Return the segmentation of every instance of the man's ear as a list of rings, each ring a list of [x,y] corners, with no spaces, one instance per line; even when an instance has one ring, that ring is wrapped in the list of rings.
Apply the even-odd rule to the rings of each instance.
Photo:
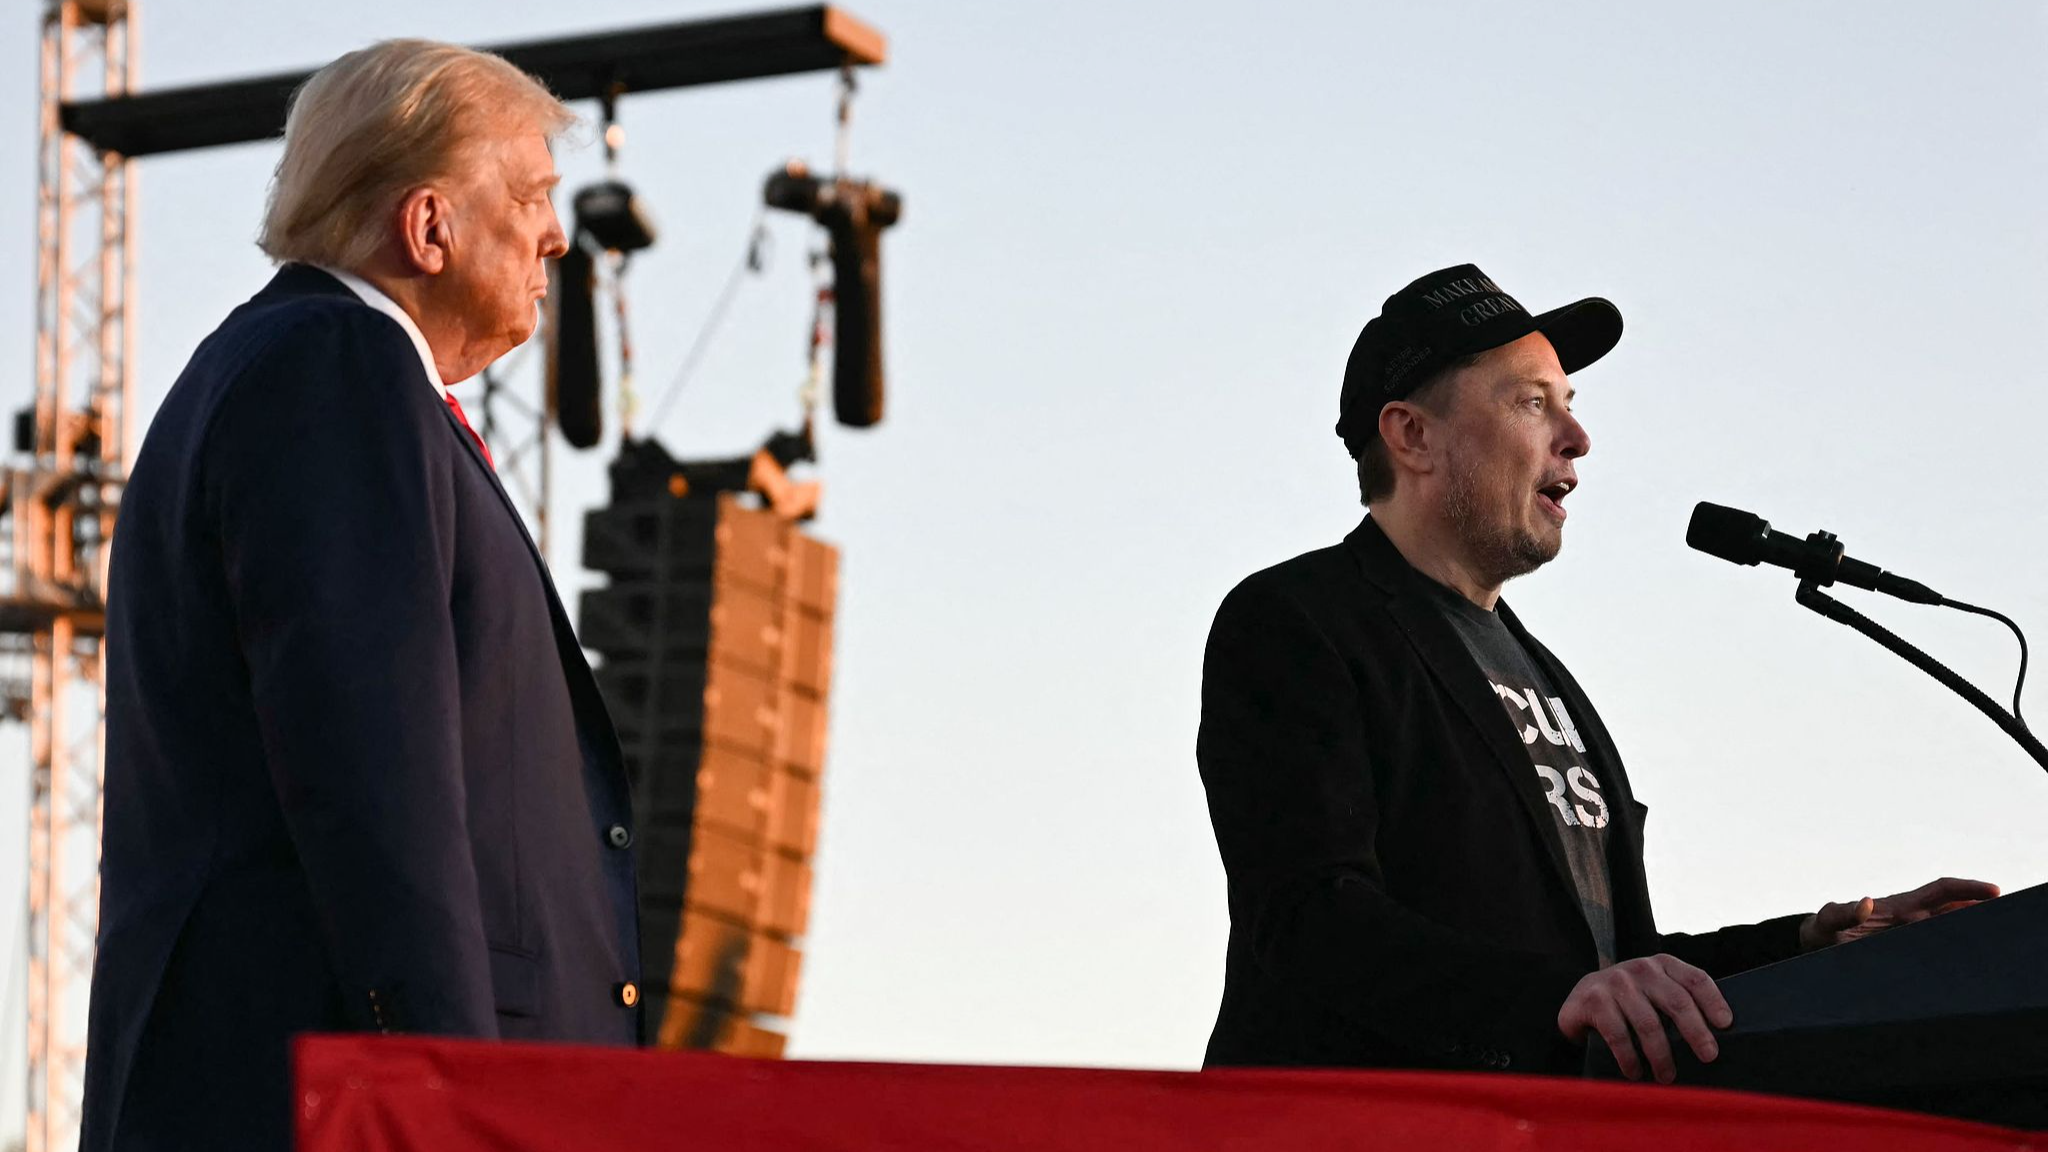
[[[1406,401],[1390,401],[1382,407],[1378,422],[1379,435],[1386,448],[1390,461],[1397,470],[1423,474],[1433,471],[1436,462],[1434,450],[1437,430],[1434,418],[1427,410]]]
[[[418,272],[436,276],[447,267],[450,253],[451,225],[448,201],[433,188],[418,188],[409,193],[401,203],[398,210],[402,250],[408,264]]]

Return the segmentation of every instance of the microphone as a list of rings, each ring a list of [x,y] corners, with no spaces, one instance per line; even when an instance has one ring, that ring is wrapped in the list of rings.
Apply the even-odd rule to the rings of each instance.
[[[1838,582],[1924,604],[1942,604],[1945,598],[1923,584],[1886,572],[1875,565],[1847,557],[1843,545],[1830,533],[1818,531],[1804,540],[1772,529],[1767,521],[1751,513],[1702,501],[1694,510],[1685,538],[1690,547],[1738,564],[1755,565],[1761,562],[1793,570],[1797,575],[1822,587]]]

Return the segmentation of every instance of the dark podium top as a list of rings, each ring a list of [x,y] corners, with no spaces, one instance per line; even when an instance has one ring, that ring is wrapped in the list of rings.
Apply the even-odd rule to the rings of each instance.
[[[1867,938],[1735,975],[1719,982],[1736,1021],[1720,1038],[1720,1057],[1711,1065],[1700,1065],[1674,1030],[1668,1029],[1681,1084],[1749,1090],[1894,1107],[2029,1128],[2048,1128],[2048,884]],[[1589,1046],[1587,1075],[1608,1078],[1620,1076],[1611,1052],[1596,1036]]]

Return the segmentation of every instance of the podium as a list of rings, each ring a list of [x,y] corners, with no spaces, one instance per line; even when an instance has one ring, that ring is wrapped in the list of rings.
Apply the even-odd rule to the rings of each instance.
[[[1732,1028],[1720,1034],[1720,1056],[1713,1064],[1699,1064],[1675,1030],[1666,1026],[1681,1086],[1729,1088],[1905,1109],[2032,1129],[2048,1129],[2048,884],[1859,940],[1732,976],[1718,982],[1735,1018]],[[1588,1045],[1587,1074],[1598,1079],[1620,1076],[1612,1054],[1597,1036]]]

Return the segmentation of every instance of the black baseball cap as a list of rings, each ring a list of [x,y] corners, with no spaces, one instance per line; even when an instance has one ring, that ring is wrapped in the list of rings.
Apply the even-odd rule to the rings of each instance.
[[[1591,297],[1534,316],[1471,263],[1428,273],[1387,298],[1380,314],[1365,325],[1352,349],[1344,375],[1337,432],[1354,456],[1377,435],[1378,413],[1387,402],[1403,398],[1443,368],[1468,356],[1507,344],[1534,332],[1542,332],[1551,342],[1564,372],[1570,375],[1600,359],[1617,344],[1623,328],[1620,311],[1605,298]]]

